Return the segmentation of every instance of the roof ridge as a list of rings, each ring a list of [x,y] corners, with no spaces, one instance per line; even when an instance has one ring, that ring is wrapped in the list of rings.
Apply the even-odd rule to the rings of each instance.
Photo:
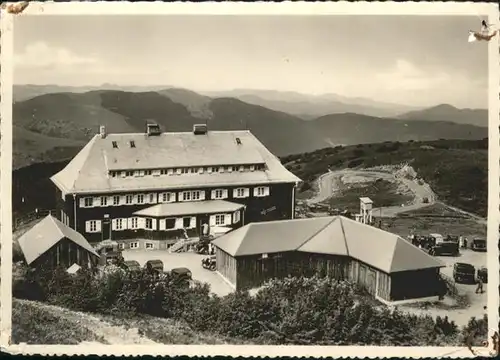
[[[238,253],[238,252],[244,241],[243,241],[249,230],[252,224],[254,224],[255,223],[251,223],[230,232],[230,234],[233,234],[239,230],[242,232],[242,236],[240,236],[241,241],[240,241],[238,245],[234,251],[234,255],[235,257]]]
[[[338,216],[341,228],[342,234],[343,234],[344,242],[346,247],[347,255],[352,258],[351,254],[350,253],[349,248],[345,231],[343,221],[342,222],[343,218],[344,217]]]
[[[319,230],[315,232],[310,236],[303,242],[298,245],[294,250],[297,250],[304,245],[314,238],[317,235],[323,231],[336,220],[336,218],[332,218],[326,225],[322,226]]]

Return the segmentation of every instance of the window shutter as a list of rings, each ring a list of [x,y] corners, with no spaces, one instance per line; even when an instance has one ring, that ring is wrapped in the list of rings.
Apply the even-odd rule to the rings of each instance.
[[[139,217],[137,223],[139,229],[144,229],[145,227],[145,218],[143,218]]]
[[[207,171],[208,173],[212,173],[212,167],[208,167]]]
[[[200,191],[200,200],[205,200],[205,191]]]
[[[112,219],[112,230],[116,230],[116,219]]]
[[[99,221],[96,221],[96,232],[100,233],[102,228],[101,224],[101,220],[97,220]]]
[[[190,224],[190,228],[196,228],[196,217],[191,217]]]
[[[216,197],[216,190],[212,190],[211,193],[210,197],[212,198],[210,199],[215,199]]]
[[[182,172],[181,168],[177,168],[176,171],[176,172],[179,176]]]
[[[256,197],[258,196],[258,187],[254,187],[256,188],[253,188],[253,196]]]
[[[231,214],[225,214],[225,221],[224,225],[231,225],[232,223],[231,218]]]
[[[161,231],[166,229],[166,224],[165,219],[160,219],[158,220],[159,222],[159,230]]]
[[[268,186],[264,188],[264,194],[265,196],[269,196],[270,194],[270,186],[269,188]]]
[[[157,219],[153,219],[155,218],[151,219],[152,223],[152,230],[157,230]]]
[[[183,227],[183,219],[181,218],[176,218],[175,223],[175,228],[178,229],[182,229]]]
[[[112,206],[113,204],[113,196],[108,196],[107,199],[107,204],[108,206]]]
[[[236,198],[237,196],[237,189],[233,189],[233,198]]]
[[[228,196],[228,191],[229,190],[225,189],[223,191],[223,197],[225,200]]]
[[[126,197],[127,196],[124,195],[120,196],[120,204],[126,204]]]
[[[84,198],[80,198],[79,201],[79,207],[84,207],[85,205]]]
[[[90,221],[86,221],[85,224],[85,230],[87,233],[90,232]]]
[[[211,226],[215,226],[216,222],[215,217],[215,215],[211,215],[209,219],[209,225]]]
[[[132,200],[132,204],[137,204],[138,202],[138,197],[137,195],[133,195]]]
[[[244,191],[244,197],[249,197],[250,190],[249,188],[245,188]]]
[[[127,218],[129,219],[124,219],[127,224],[127,228],[132,228],[132,219],[134,218]]]

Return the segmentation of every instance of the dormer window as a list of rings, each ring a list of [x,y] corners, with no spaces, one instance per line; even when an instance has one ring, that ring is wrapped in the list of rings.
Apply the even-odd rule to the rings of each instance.
[[[112,141],[112,144],[113,148],[118,148],[118,145],[116,141]]]
[[[131,148],[135,148],[136,147],[135,142],[136,141],[131,140],[130,142],[130,146]]]

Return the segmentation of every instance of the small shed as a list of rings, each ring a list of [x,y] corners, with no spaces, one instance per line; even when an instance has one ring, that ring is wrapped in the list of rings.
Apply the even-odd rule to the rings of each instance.
[[[81,234],[67,226],[57,219],[50,215],[48,215],[20,237],[18,242],[28,266],[34,268],[42,266],[50,268],[54,268],[58,266],[62,266],[67,269],[74,264],[84,267],[92,268],[96,266],[98,262],[99,256],[96,251]]]

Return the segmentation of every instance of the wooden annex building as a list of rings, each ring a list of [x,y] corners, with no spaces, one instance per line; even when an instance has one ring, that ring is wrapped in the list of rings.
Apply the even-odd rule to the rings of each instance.
[[[237,289],[248,289],[258,287],[271,278],[281,278],[289,276],[311,276],[316,274],[354,282],[366,288],[369,293],[385,302],[431,297],[442,295],[443,283],[439,274],[442,263],[397,235],[382,230],[341,216],[266,222],[249,224],[217,239],[212,243],[216,246],[217,271]]]
[[[52,216],[48,215],[20,237],[18,242],[28,266],[35,268],[42,266],[49,268],[53,268],[61,266],[67,269],[76,264],[81,267],[92,268],[97,265],[99,256],[96,251],[81,234],[68,227]]]

